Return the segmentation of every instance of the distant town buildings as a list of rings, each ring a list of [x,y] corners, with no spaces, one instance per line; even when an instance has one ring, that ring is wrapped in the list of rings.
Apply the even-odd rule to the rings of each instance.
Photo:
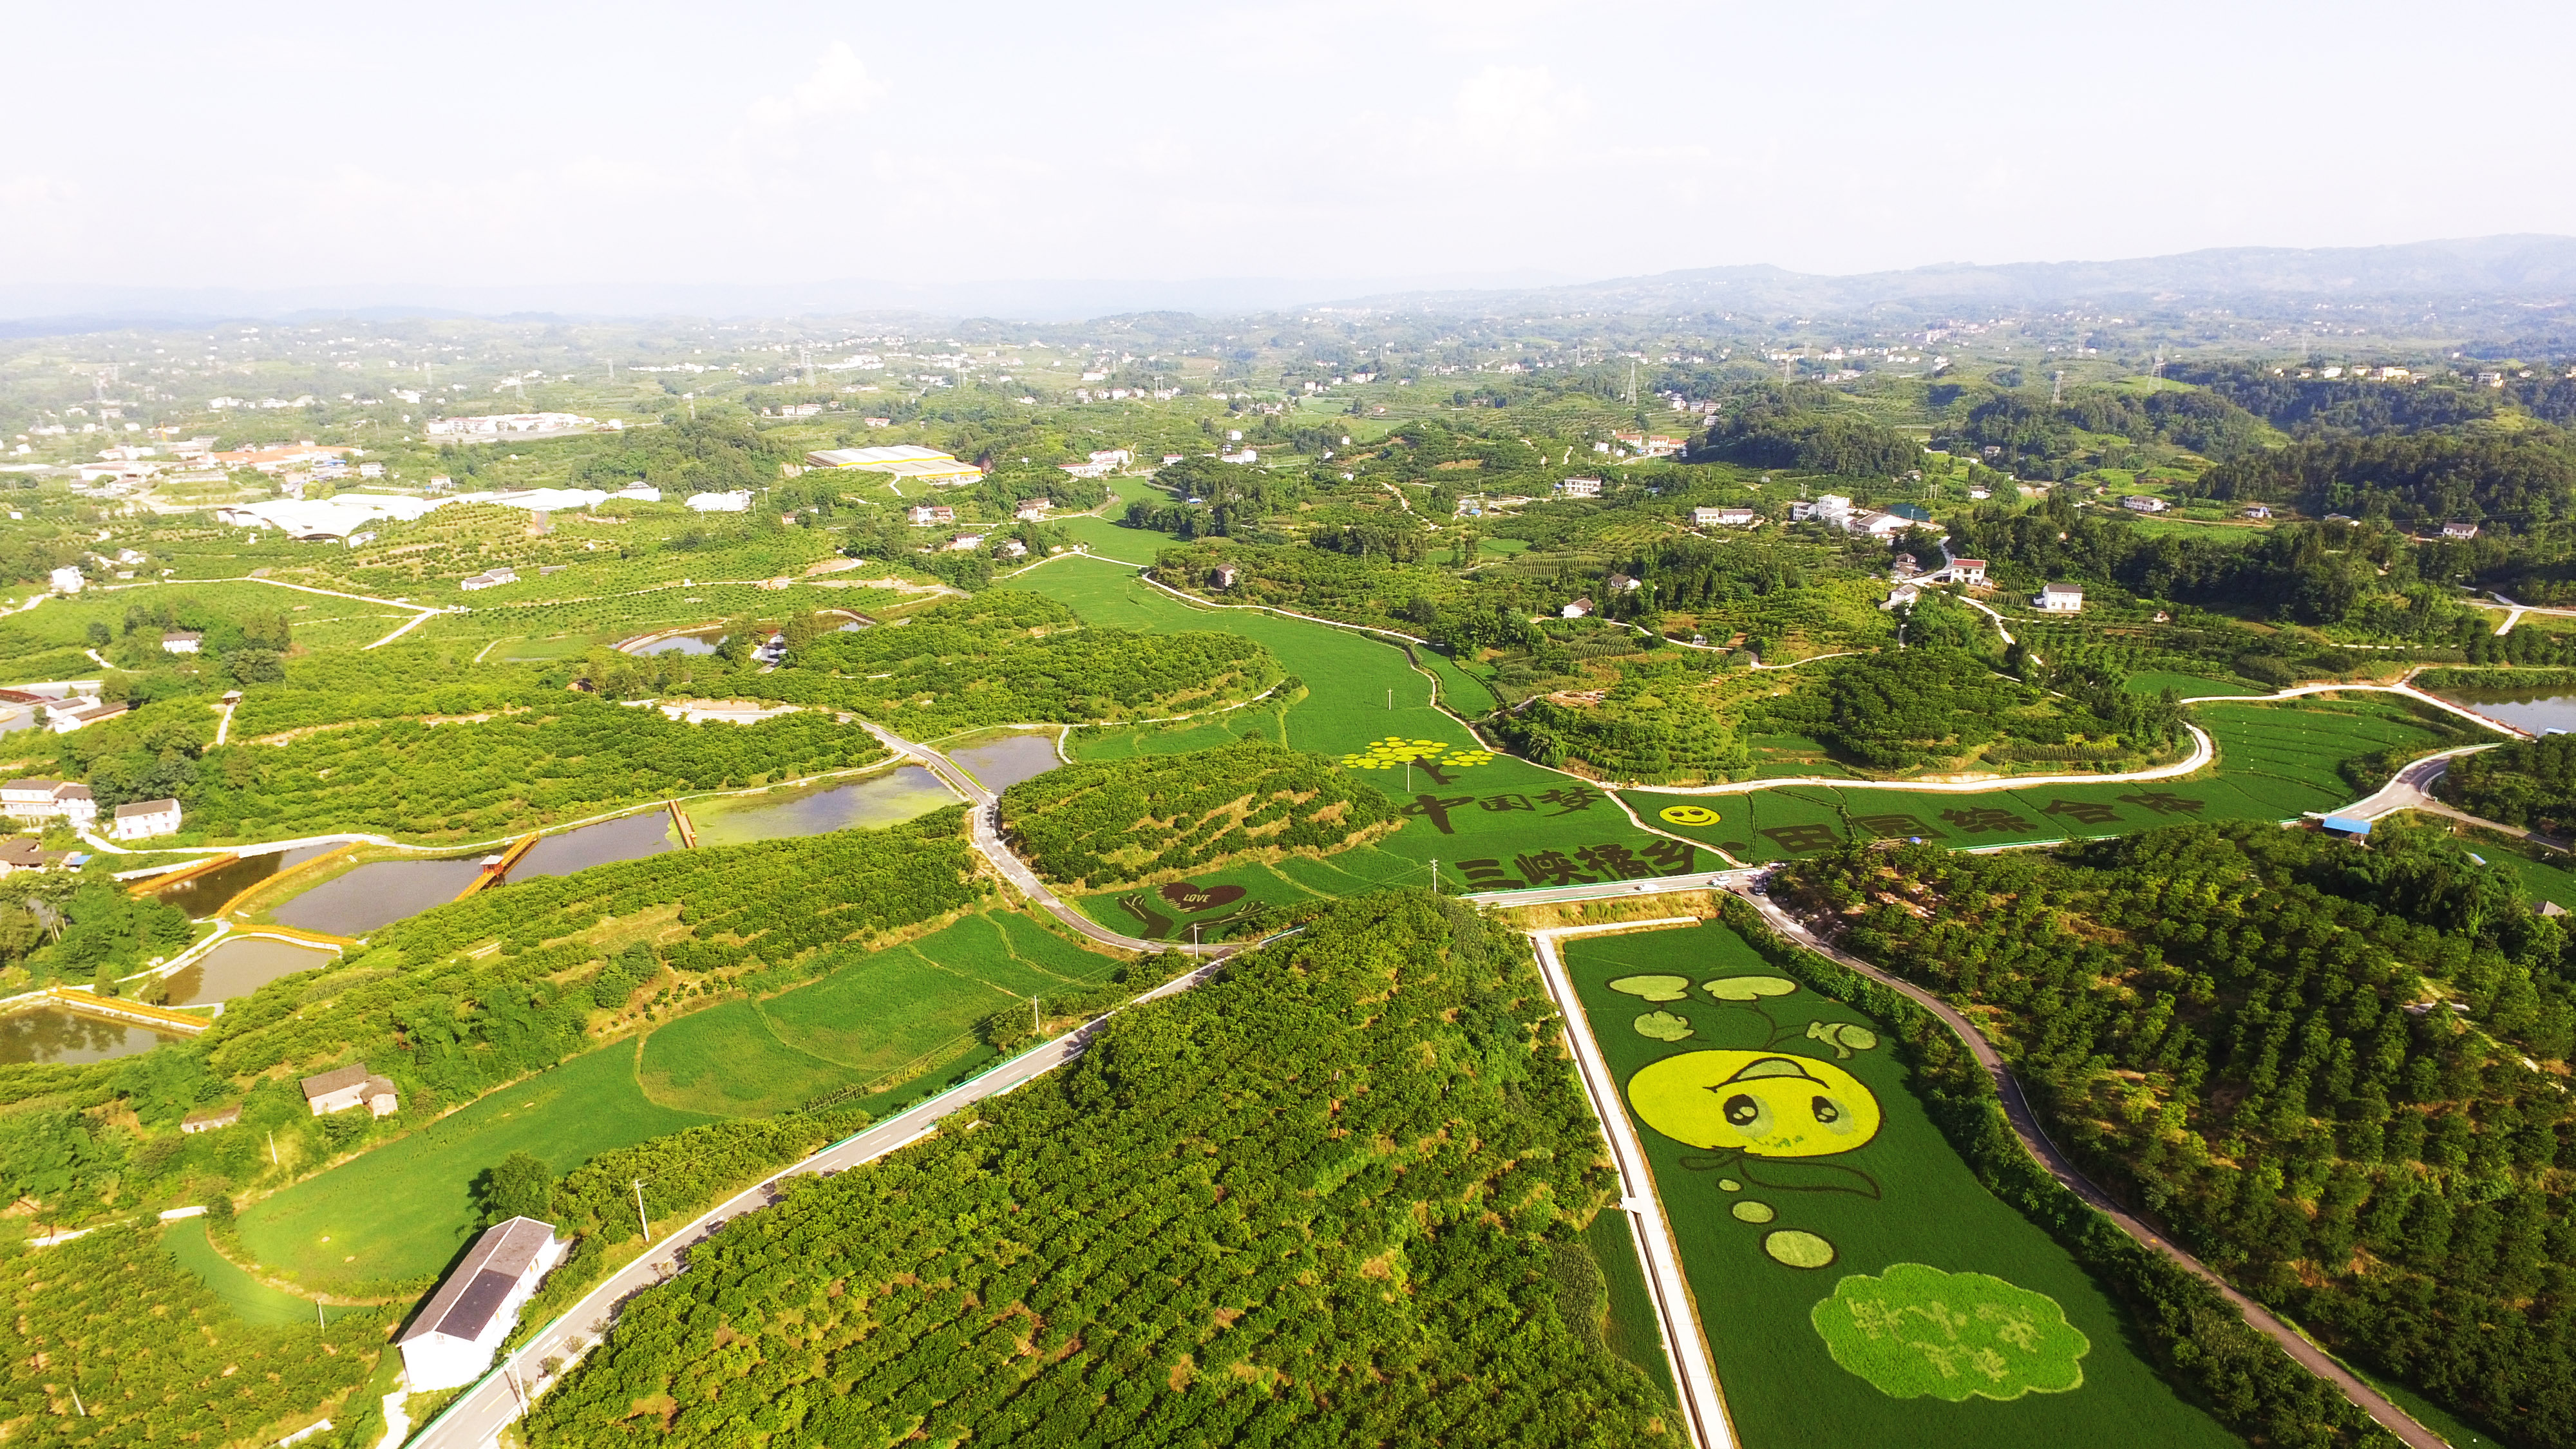
[[[623,429],[623,422],[613,419],[604,424],[593,418],[567,413],[542,412],[438,419],[426,423],[425,431],[428,437],[494,437],[597,430],[604,428],[613,431]]]
[[[466,1386],[483,1376],[541,1280],[562,1260],[568,1245],[557,1237],[552,1224],[516,1216],[485,1231],[398,1340],[409,1389],[415,1393]]]

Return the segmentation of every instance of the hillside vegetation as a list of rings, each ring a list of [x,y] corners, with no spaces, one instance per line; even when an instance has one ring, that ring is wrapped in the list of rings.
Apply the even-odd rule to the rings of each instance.
[[[1326,854],[1359,843],[1397,824],[1398,816],[1384,794],[1356,783],[1329,759],[1249,736],[1220,750],[1071,764],[1014,785],[1001,797],[1002,825],[1014,844],[1050,879],[1095,889],[1156,881],[1173,873],[1222,866],[1245,856],[1269,852]]]
[[[1678,1443],[1680,1430],[1640,1369],[1597,1346],[1598,1268],[1571,1230],[1609,1191],[1595,1128],[1558,1045],[1556,1018],[1522,949],[1456,905],[1396,894],[1336,907],[1300,936],[1238,960],[1221,981],[1121,1016],[1075,1064],[976,1108],[980,1120],[865,1170],[797,1183],[779,1207],[741,1219],[692,1252],[688,1273],[634,1300],[615,1333],[536,1406],[526,1425],[531,1444],[725,1446],[923,1442],[1062,1446],[1244,1443],[1601,1445]]]

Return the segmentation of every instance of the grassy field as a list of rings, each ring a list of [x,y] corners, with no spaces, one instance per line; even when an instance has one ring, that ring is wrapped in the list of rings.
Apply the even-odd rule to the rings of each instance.
[[[2220,695],[2260,696],[2273,692],[2267,687],[2237,680],[2178,673],[2143,671],[2128,675],[2123,684],[2129,692],[2150,695],[2170,687],[2178,696],[2186,698]]]
[[[318,1290],[344,1290],[423,1281],[441,1271],[464,1244],[475,1213],[467,1189],[472,1178],[513,1151],[531,1152],[560,1174],[598,1153],[710,1120],[710,1114],[676,1109],[651,1101],[636,1081],[635,1046],[624,1042],[579,1056],[514,1086],[496,1091],[436,1122],[252,1205],[238,1218],[241,1238],[264,1266]]]
[[[1095,982],[1115,967],[1113,959],[1069,944],[1022,917],[989,912],[970,916],[914,943],[855,956],[813,983],[761,1001],[736,1000],[687,1016],[653,1033],[644,1046],[639,1075],[646,1095],[673,1108],[726,1116],[766,1115],[793,1109],[816,1097],[855,1086],[887,1091],[983,1049],[971,1032],[976,1022],[999,1010]]]
[[[2348,700],[2310,698],[2283,704],[2199,706],[2194,716],[2210,731],[2218,750],[2216,769],[2187,780],[2015,787],[1971,794],[1929,793],[1854,786],[1801,786],[1726,796],[1694,797],[1635,790],[1622,795],[1640,817],[1754,864],[1826,850],[1852,836],[1918,837],[1958,848],[2115,834],[2196,820],[2285,819],[2340,807],[2364,793],[2343,781],[2336,768],[2345,759],[2390,748],[2430,751],[2444,742],[2403,705],[2373,695]],[[1695,811],[1716,811],[1717,822],[1701,822]]]
[[[1661,1199],[1671,1219],[1735,1429],[1751,1446],[1896,1444],[2063,1449],[2063,1445],[2220,1446],[2237,1441],[2169,1388],[2130,1349],[2115,1307],[2055,1241],[1984,1190],[1926,1116],[1883,1025],[1802,988],[1792,990],[1733,932],[1715,924],[1569,943],[1568,965],[1614,1076],[1626,1083],[1656,1063],[1705,1054],[1731,1072],[1740,1058],[1801,1076],[1749,1074],[1797,1089],[1755,1088],[1785,1116],[1822,1093],[1841,1106],[1833,1117],[1859,1145],[1838,1151],[1778,1148],[1762,1153],[1730,1151],[1707,1111],[1677,1120],[1646,1085],[1627,1092]],[[1914,1346],[1915,1331],[1888,1331],[1878,1339],[1895,1357],[1848,1369],[1825,1335],[1838,1302],[1901,1278],[1900,1265],[1990,1276],[2021,1291],[2003,1299],[2039,1324],[2064,1314],[2050,1337],[2002,1336],[1990,1369],[1934,1334],[1930,1353]],[[2001,1292],[1978,1279],[1952,1278],[1942,1300],[1924,1299],[1889,1319],[1919,1329],[1948,1299]],[[1655,1003],[1638,994],[1637,976],[1663,976],[1679,998]],[[1988,1321],[1967,1313],[1951,1321],[1950,1339],[1973,1345]],[[1698,983],[1752,977],[1771,984],[1732,988],[1723,1002]],[[1687,1143],[1658,1131],[1648,1115],[1698,1139]]]
[[[202,1217],[179,1220],[162,1229],[162,1243],[175,1261],[206,1285],[236,1316],[249,1323],[263,1325],[315,1324],[318,1310],[314,1302],[266,1285],[220,1254],[208,1238],[206,1223]],[[334,1316],[328,1308],[322,1308],[323,1315]]]

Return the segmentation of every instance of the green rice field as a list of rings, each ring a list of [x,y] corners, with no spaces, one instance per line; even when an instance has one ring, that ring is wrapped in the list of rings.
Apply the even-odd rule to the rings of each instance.
[[[892,1091],[988,1051],[971,1033],[976,1022],[999,1009],[1096,982],[1116,967],[1113,958],[1075,946],[1022,915],[996,912],[969,916],[916,943],[850,957],[817,980],[761,1001],[738,999],[680,1017],[646,1036],[585,1053],[245,1209],[238,1231],[260,1262],[319,1290],[419,1281],[441,1270],[465,1240],[473,1219],[469,1181],[512,1151],[530,1151],[560,1175],[595,1154],[720,1118],[771,1115],[851,1087]]]
[[[636,1046],[623,1042],[576,1057],[516,1085],[494,1091],[455,1113],[251,1205],[238,1218],[239,1237],[264,1266],[317,1290],[359,1290],[379,1284],[421,1281],[441,1271],[464,1243],[475,1215],[467,1187],[473,1177],[514,1151],[530,1152],[560,1175],[594,1155],[711,1120],[710,1114],[672,1109],[650,1100],[636,1081]]]
[[[971,915],[914,943],[856,954],[812,983],[764,1000],[739,999],[688,1015],[654,1032],[644,1044],[638,1074],[645,1096],[672,1109],[723,1116],[761,1116],[794,1109],[815,1097],[857,1085],[884,1091],[987,1050],[973,1035],[974,1024],[994,1012],[1098,982],[1117,965],[1111,957],[1075,946],[1018,914],[996,912]]]
[[[1623,1090],[1676,1238],[1734,1429],[1751,1449],[1817,1445],[1954,1445],[1998,1449],[2136,1445],[2178,1449],[2238,1442],[2133,1353],[2117,1308],[2062,1247],[1982,1187],[1928,1118],[1884,1025],[1780,977],[1733,931],[1711,924],[1568,942],[1566,960],[1594,1034]]]

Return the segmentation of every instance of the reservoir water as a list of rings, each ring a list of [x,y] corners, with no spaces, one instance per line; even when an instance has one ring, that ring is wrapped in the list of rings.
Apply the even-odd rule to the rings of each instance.
[[[2440,697],[2537,735],[2553,731],[2576,732],[2576,694],[2567,694],[2561,685],[2558,692],[2535,690],[2467,690],[2444,692]]]
[[[242,997],[279,977],[328,965],[338,959],[335,952],[273,939],[244,937],[227,940],[171,976],[166,1001],[172,1006],[192,1006]]]
[[[643,644],[628,646],[625,652],[641,656],[675,653],[694,655],[712,655],[724,636],[722,629],[708,629],[658,638]]]
[[[653,855],[680,848],[668,811],[651,811],[623,817],[543,838],[509,870],[507,881],[514,882],[550,875],[565,875],[597,865]]]
[[[998,794],[1014,784],[1056,768],[1061,762],[1054,733],[1006,736],[973,746],[947,751],[951,759],[960,764],[979,784]]]
[[[193,919],[208,919],[243,891],[281,872],[337,848],[328,843],[242,857],[222,867],[153,892],[155,900],[184,909]]]
[[[81,1064],[140,1054],[175,1038],[164,1037],[141,1025],[87,1018],[58,1007],[46,1006],[0,1018],[0,1065],[43,1063]]]
[[[453,899],[480,874],[480,856],[459,859],[382,861],[362,865],[288,900],[271,913],[279,923],[334,935],[359,936]]]
[[[908,765],[851,783],[823,785],[693,802],[687,805],[701,848],[824,833],[844,829],[893,825],[958,801],[956,797],[924,767]]]

